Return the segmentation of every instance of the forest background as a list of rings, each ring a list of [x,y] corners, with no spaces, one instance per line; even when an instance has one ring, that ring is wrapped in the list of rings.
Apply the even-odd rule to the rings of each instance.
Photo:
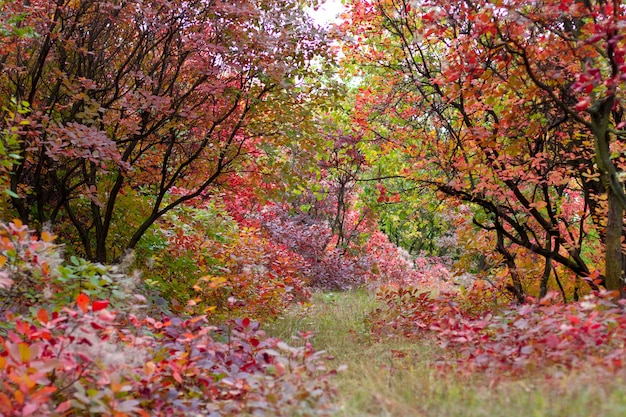
[[[366,291],[378,299],[361,324],[371,344],[391,339],[428,340],[442,349],[435,369],[488,377],[490,384],[531,375],[551,379],[589,366],[597,380],[618,381],[623,370],[626,323],[622,308],[624,292],[624,154],[623,85],[626,81],[625,8],[620,2],[524,1],[351,0],[338,24],[319,26],[306,11],[317,2],[288,0],[186,1],[3,0],[0,16],[1,200],[0,313],[0,413],[7,416],[46,415],[329,415],[338,411],[334,381],[337,371],[305,328],[293,329],[299,338],[292,346],[264,331],[291,314],[309,314],[312,293]],[[396,360],[407,352],[390,349]]]

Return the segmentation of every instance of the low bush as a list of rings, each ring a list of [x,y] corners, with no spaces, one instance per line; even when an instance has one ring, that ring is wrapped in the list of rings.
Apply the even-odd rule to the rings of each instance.
[[[385,305],[372,313],[368,318],[373,334],[379,338],[392,337],[418,338],[431,337],[436,339],[443,350],[440,365],[446,370],[455,369],[463,373],[485,372],[492,378],[497,379],[507,376],[520,376],[539,371],[546,377],[565,370],[592,366],[601,373],[611,373],[623,368],[626,355],[626,315],[622,303],[613,302],[611,293],[598,293],[587,296],[583,301],[567,304],[557,302],[558,295],[554,293],[534,304],[500,306],[488,312],[466,307],[471,305],[458,293],[442,293],[436,296],[412,287],[385,287],[379,291],[378,297]]]
[[[278,339],[267,337],[258,323],[246,318],[227,321],[218,326],[212,325],[206,315],[190,317],[163,314],[152,318],[148,297],[141,294],[128,294],[117,279],[122,279],[122,273],[112,277],[110,268],[77,259],[64,263],[51,235],[36,237],[22,224],[16,222],[0,227],[3,266],[0,270],[0,398],[0,416],[61,416],[72,415],[135,416],[216,416],[242,414],[265,416],[329,416],[333,411],[333,391],[329,379],[336,372],[326,367],[323,353],[314,351],[306,335],[297,347],[290,346]],[[78,294],[69,298],[78,289]]]

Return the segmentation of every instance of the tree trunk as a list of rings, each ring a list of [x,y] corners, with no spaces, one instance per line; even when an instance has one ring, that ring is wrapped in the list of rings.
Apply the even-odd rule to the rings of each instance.
[[[605,261],[605,286],[608,290],[615,291],[619,291],[620,299],[624,294],[622,242],[623,218],[624,211],[611,187],[607,191],[608,201],[608,208],[606,230],[606,240],[605,244],[606,248]]]
[[[608,210],[607,217],[605,245],[605,288],[612,291],[618,291],[620,299],[623,295],[623,261],[621,240],[623,229],[623,214],[626,207],[626,196],[623,185],[618,177],[618,169],[614,164],[611,158],[610,143],[611,139],[609,130],[611,113],[615,101],[614,96],[610,96],[594,104],[589,110],[592,122],[591,129],[593,133],[596,153],[596,160],[607,195]]]
[[[504,256],[506,265],[507,265],[511,279],[512,285],[507,286],[507,288],[515,297],[519,304],[523,304],[526,299],[520,277],[516,265],[514,256],[506,247],[504,243],[504,236],[501,232],[501,227],[496,227],[497,235],[497,241],[496,250]]]

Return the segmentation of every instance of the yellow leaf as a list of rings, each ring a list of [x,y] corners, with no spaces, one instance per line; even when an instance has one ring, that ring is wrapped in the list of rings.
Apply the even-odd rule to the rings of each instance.
[[[153,361],[148,361],[144,366],[144,373],[148,376],[152,375],[156,370],[156,366]]]
[[[54,235],[46,231],[43,231],[41,234],[41,240],[43,240],[45,242],[52,242],[56,237],[56,235]]]
[[[20,359],[22,363],[25,363],[31,360],[31,350],[28,344],[26,343],[19,343],[18,346],[18,350]]]

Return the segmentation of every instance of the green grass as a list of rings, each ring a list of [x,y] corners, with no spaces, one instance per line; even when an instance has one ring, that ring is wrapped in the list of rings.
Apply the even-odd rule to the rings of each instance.
[[[364,318],[376,305],[373,295],[365,291],[340,293],[320,293],[315,295],[313,305],[305,309],[293,310],[284,318],[275,322],[267,329],[269,334],[288,340],[299,331],[313,331],[315,335],[313,342],[316,349],[325,350],[334,358],[334,366],[346,365],[347,369],[336,377],[340,410],[337,417],[372,417],[377,416],[409,417],[416,416],[449,417],[546,416],[561,417],[626,416],[626,388],[623,375],[617,375],[612,382],[599,384],[593,373],[571,374],[549,381],[539,377],[491,384],[485,376],[477,375],[469,379],[451,375],[441,375],[436,368],[437,355],[442,353],[432,340],[413,342],[401,339],[375,341],[369,334]]]

